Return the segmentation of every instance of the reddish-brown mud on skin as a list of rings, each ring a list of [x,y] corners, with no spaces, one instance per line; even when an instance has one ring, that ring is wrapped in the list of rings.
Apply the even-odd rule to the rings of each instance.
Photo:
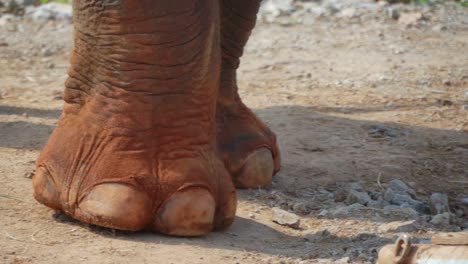
[[[166,234],[182,236],[196,236],[205,234],[214,229],[221,229],[231,224],[235,213],[236,199],[234,186],[217,150],[215,113],[219,81],[221,59],[218,1],[141,1],[133,0],[105,2],[73,1],[74,9],[75,47],[72,53],[69,77],[65,84],[64,109],[57,126],[37,161],[38,173],[32,178],[36,199],[47,206],[61,210],[75,218],[91,224],[125,230],[149,229]]]
[[[238,94],[236,74],[244,48],[256,21],[256,17],[261,1],[242,0],[238,1],[226,0],[221,0],[221,32],[222,66],[217,110],[218,136],[218,146],[223,155],[223,160],[237,187],[244,188],[251,188],[264,186],[270,184],[273,176],[280,168],[280,157],[274,133],[249,109],[243,104]]]

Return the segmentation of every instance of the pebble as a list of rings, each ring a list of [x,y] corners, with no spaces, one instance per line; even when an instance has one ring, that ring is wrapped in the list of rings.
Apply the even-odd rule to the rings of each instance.
[[[399,221],[395,221],[393,222],[385,223],[379,226],[378,228],[378,232],[382,233],[393,232],[411,232],[415,229],[414,226],[414,221],[403,221],[405,222]]]
[[[9,14],[3,14],[5,15],[0,16],[0,27],[2,27],[11,32],[14,32],[18,30],[18,27],[17,23],[19,20],[19,18],[13,15]]]
[[[347,197],[345,201],[346,204],[349,205],[356,203],[364,205],[367,205],[371,200],[371,199],[367,192],[362,192],[355,190],[350,190]]]
[[[445,31],[447,30],[447,26],[443,25],[439,25],[441,24],[437,25],[433,27],[432,28],[433,31],[438,31],[436,32]]]
[[[293,0],[265,0],[267,1],[262,1],[258,16],[265,19],[269,22],[272,22],[275,18],[280,16],[282,15],[291,14],[294,10]]]
[[[272,221],[280,225],[287,226],[293,228],[299,228],[300,224],[300,219],[297,215],[283,210],[279,208],[274,208],[273,207],[272,212],[273,210]]]
[[[446,194],[440,193],[433,193],[430,198],[429,206],[430,206],[431,213],[435,215],[444,213],[449,212],[450,212],[448,201],[448,197]]]
[[[319,216],[324,216],[328,215],[329,211],[325,209],[323,210],[321,210],[318,215]]]
[[[292,208],[295,213],[302,214],[308,214],[310,211],[305,203],[299,202],[293,204]]]
[[[432,217],[431,221],[429,222],[431,223],[438,226],[446,226],[450,224],[451,214],[447,212],[446,213],[438,214]]]
[[[415,191],[409,187],[406,183],[398,179],[394,179],[388,183],[388,188],[389,188],[395,192],[406,193],[412,196],[413,198],[416,194]]]
[[[400,13],[398,9],[391,7],[386,9],[386,13],[389,18],[396,20],[398,20],[400,16]]]
[[[399,23],[404,25],[407,26],[412,26],[418,23],[419,22],[424,18],[422,13],[420,12],[410,12],[408,13],[404,13],[400,14],[398,21]]]
[[[53,2],[35,7],[27,8],[26,12],[26,16],[31,18],[32,20],[37,21],[58,20],[63,21],[67,21],[72,22],[72,6],[67,4],[57,3]]]

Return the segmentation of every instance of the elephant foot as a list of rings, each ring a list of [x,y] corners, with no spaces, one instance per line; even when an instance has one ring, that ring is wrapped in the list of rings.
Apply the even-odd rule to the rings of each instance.
[[[63,211],[72,217],[86,223],[127,231],[150,230],[164,234],[178,236],[200,236],[217,229],[222,229],[230,225],[234,220],[236,207],[236,193],[231,180],[217,154],[208,147],[186,151],[175,150],[166,152],[163,146],[151,145],[152,137],[146,133],[140,137],[135,135],[131,136],[120,131],[109,131],[105,132],[93,130],[84,120],[68,120],[75,117],[63,117],[38,160],[36,173],[32,178],[35,199],[46,206]],[[139,149],[132,148],[139,145]]]
[[[239,188],[254,188],[267,186],[271,183],[273,175],[279,170],[280,164],[279,152],[276,143],[276,137],[264,123],[258,119],[253,112],[249,109],[238,99],[236,100],[218,100],[217,118],[218,128],[218,147],[223,156],[224,163],[233,178],[235,186]]]

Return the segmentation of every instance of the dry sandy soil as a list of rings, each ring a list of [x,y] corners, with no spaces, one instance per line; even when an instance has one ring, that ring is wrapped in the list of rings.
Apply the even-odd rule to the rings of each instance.
[[[289,18],[275,23],[259,22],[245,53],[240,71],[240,84],[243,99],[278,135],[282,153],[282,170],[275,178],[271,187],[261,190],[240,190],[237,220],[228,230],[199,238],[173,238],[147,232],[129,233],[90,226],[74,221],[39,204],[32,198],[31,177],[36,157],[53,129],[61,110],[61,92],[65,78],[71,46],[72,24],[51,21],[43,23],[21,20],[0,29],[0,263],[348,263],[374,263],[380,246],[393,241],[402,230],[423,242],[434,233],[442,231],[467,231],[468,211],[462,200],[468,198],[468,110],[463,109],[464,94],[468,92],[468,9],[448,3],[430,8],[420,8],[426,18],[411,25],[392,20],[382,12],[364,15],[323,16],[298,23]],[[411,210],[389,210],[364,206],[351,206],[335,201],[340,189],[348,183],[360,183],[368,193],[381,193],[392,179],[400,179],[414,189],[418,199],[426,203],[432,192],[447,193],[454,216],[449,225],[430,224],[431,217]],[[273,206],[297,213],[301,220],[300,227],[296,229],[276,224],[271,219]]]

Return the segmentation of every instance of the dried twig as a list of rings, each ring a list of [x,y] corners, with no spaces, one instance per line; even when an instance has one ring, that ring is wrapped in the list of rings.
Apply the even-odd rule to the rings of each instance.
[[[383,190],[385,190],[385,189],[382,185],[380,179],[381,181],[382,172],[379,172],[377,179],[377,183],[379,187]]]

